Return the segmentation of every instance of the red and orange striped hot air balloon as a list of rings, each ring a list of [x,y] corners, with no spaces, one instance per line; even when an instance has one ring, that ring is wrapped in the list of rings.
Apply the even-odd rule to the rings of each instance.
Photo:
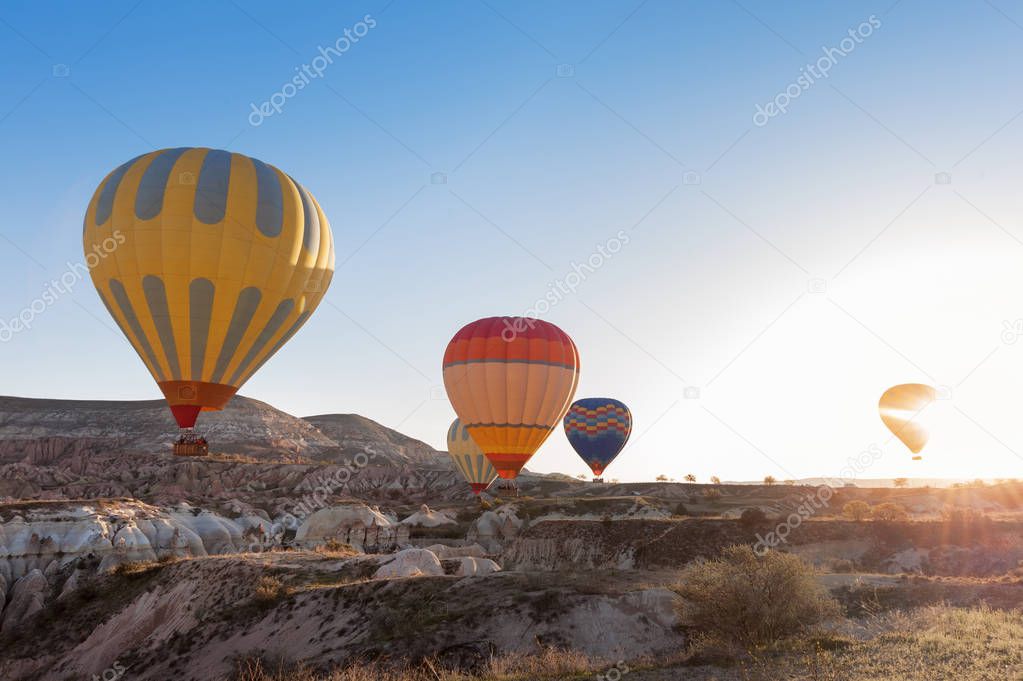
[[[460,420],[494,466],[501,478],[513,479],[561,421],[573,399],[579,376],[579,357],[574,341],[557,326],[541,320],[519,317],[489,317],[470,323],[457,332],[448,345],[443,360],[443,375],[448,396]]]

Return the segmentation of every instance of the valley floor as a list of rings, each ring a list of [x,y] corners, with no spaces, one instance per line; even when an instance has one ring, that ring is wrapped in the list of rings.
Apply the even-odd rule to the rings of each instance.
[[[1018,611],[998,611],[986,607],[972,608],[931,606],[868,619],[849,628],[849,634],[827,635],[790,644],[780,650],[769,652],[726,666],[684,666],[636,671],[628,675],[629,681],[678,681],[689,679],[696,681],[876,681],[988,681],[1023,678],[1023,619]]]
[[[586,679],[646,681],[987,681],[1023,678],[1023,619],[1019,611],[998,611],[987,607],[967,608],[932,606],[857,620],[844,620],[819,635],[782,644],[774,649],[728,659],[724,651],[703,651],[702,656],[718,655],[714,664],[699,664],[696,657],[680,664],[658,667],[645,664],[631,670],[626,662],[603,667],[578,656],[552,654],[548,659],[520,660],[521,665],[532,670],[498,670],[475,678],[432,671],[390,675],[371,666],[323,675],[298,670],[287,673],[242,675],[240,681],[435,681],[580,681]]]
[[[639,496],[518,498],[481,505],[475,499],[436,510],[407,504],[384,510],[351,500],[312,512],[286,545],[273,505],[210,509],[185,505],[159,508],[131,498],[66,501],[26,500],[0,505],[0,681],[41,681],[120,676],[126,681],[617,681],[903,681],[1023,679],[1023,516],[994,519],[970,506],[955,507],[944,516],[890,521],[855,520],[834,516],[809,519],[788,537],[785,552],[838,601],[824,629],[752,654],[693,644],[724,619],[719,598],[707,610],[713,616],[681,627],[677,588],[695,559],[722,556],[733,546],[748,546],[777,522],[741,507],[779,491],[754,489],[685,501]],[[393,673],[368,661],[431,660],[413,672]],[[777,600],[782,614],[791,609],[792,595],[812,591],[802,582]],[[876,490],[842,489],[843,497],[893,498]],[[769,602],[762,591],[739,590],[740,604]],[[478,670],[473,678],[444,671],[468,665]],[[1005,493],[1005,489],[955,490],[962,495]],[[911,489],[898,498],[915,509],[910,495],[935,494]],[[277,486],[264,494],[287,499]],[[330,672],[355,660],[356,668]]]

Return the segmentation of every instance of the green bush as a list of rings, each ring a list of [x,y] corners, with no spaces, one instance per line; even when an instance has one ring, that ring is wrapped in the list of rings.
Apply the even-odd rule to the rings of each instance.
[[[697,560],[682,570],[679,583],[673,589],[681,598],[678,608],[683,622],[701,633],[746,646],[758,646],[800,633],[824,620],[840,613],[839,605],[816,580],[813,569],[797,556],[771,551],[760,557],[750,546],[740,545],[726,548],[718,559]]]
[[[942,509],[941,516],[944,523],[960,525],[967,525],[984,524],[990,522],[990,519],[985,512],[971,507],[967,507],[947,505]]]
[[[766,513],[762,509],[753,507],[743,510],[740,516],[739,521],[742,526],[747,529],[755,529],[761,527],[766,523],[767,519]]]
[[[843,506],[842,511],[843,516],[850,520],[857,521],[862,521],[870,517],[871,510],[869,504],[861,500],[855,500],[847,503]]]
[[[881,521],[899,521],[908,519],[908,514],[905,508],[898,504],[891,502],[885,502],[873,507],[871,514],[873,519]]]
[[[831,572],[845,574],[855,572],[855,565],[852,560],[841,558],[836,558],[831,560],[828,566]]]

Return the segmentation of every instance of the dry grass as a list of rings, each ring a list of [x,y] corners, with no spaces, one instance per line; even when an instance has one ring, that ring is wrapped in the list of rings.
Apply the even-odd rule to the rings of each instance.
[[[114,574],[121,577],[134,578],[140,577],[160,568],[169,563],[173,559],[164,559],[157,561],[129,561],[118,564],[113,571]]]
[[[314,552],[320,555],[331,557],[349,557],[359,555],[359,552],[350,545],[342,542],[334,538],[330,538],[322,544],[318,545],[314,548]]]
[[[493,658],[484,679],[505,680],[520,679],[524,680],[541,679],[557,679],[570,678],[574,675],[587,674],[606,667],[605,663],[595,661],[581,652],[546,647],[541,654],[532,656],[508,656]]]
[[[985,607],[965,609],[932,606],[907,613],[895,613],[878,622],[882,632],[863,641],[844,641],[832,651],[817,643],[807,642],[802,651],[792,651],[782,656],[763,656],[744,666],[738,678],[750,681],[766,681],[780,678],[813,681],[930,681],[934,679],[954,679],[958,681],[987,681],[1023,678],[1023,614],[1018,611],[998,611]]]
[[[388,669],[374,664],[356,665],[324,674],[320,674],[309,668],[303,666],[287,669],[283,666],[269,668],[260,662],[248,661],[240,665],[238,673],[231,681],[454,681],[465,677],[444,675],[440,676],[433,674],[426,670],[398,669]]]
[[[283,583],[279,578],[271,576],[262,576],[257,583],[253,593],[253,600],[257,603],[263,605],[268,605],[277,603],[286,593],[286,589]]]
[[[306,666],[270,665],[258,659],[248,659],[238,663],[237,671],[230,681],[553,681],[588,678],[607,668],[607,663],[595,661],[582,653],[547,647],[541,654],[532,656],[509,655],[492,658],[483,670],[476,675],[446,671],[429,661],[417,666],[389,666],[379,663],[359,662],[324,673],[319,673]]]

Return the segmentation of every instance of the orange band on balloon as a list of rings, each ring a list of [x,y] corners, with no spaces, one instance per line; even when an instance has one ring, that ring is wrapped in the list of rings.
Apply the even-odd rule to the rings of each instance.
[[[158,383],[180,427],[185,428],[193,427],[200,411],[217,411],[223,409],[234,395],[238,388],[229,385],[196,381],[165,381]]]
[[[521,470],[532,456],[532,454],[502,453],[487,453],[486,456],[498,473],[498,476],[504,479],[512,479],[516,478]]]

